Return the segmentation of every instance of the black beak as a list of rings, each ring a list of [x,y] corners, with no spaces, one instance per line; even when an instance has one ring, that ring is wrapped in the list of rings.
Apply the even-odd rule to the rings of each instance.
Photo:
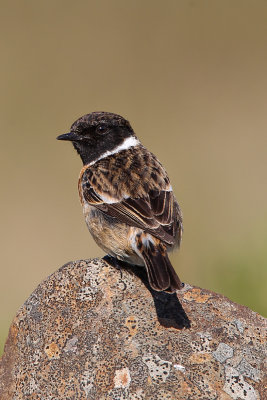
[[[73,132],[68,132],[70,133],[63,134],[58,136],[57,139],[58,140],[75,141],[79,141],[80,139],[78,135],[77,134]]]

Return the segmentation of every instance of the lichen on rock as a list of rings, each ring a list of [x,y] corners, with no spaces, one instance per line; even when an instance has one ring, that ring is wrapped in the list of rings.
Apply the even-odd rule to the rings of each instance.
[[[40,284],[18,312],[11,326],[0,366],[0,400],[39,399],[147,399],[216,400],[238,399],[254,400],[267,398],[265,391],[266,376],[264,365],[266,358],[266,319],[245,307],[234,303],[223,296],[210,291],[185,285],[184,289],[174,294],[156,292],[150,289],[140,268],[126,268],[119,270],[104,260],[96,259],[69,263],[61,268]]]

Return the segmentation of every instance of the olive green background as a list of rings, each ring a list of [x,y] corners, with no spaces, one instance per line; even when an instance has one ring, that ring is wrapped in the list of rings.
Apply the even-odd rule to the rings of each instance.
[[[68,131],[72,122],[85,113],[98,110],[116,112],[128,118],[141,141],[158,156],[168,171],[184,215],[184,235],[181,251],[172,254],[173,263],[183,281],[222,293],[262,314],[267,314],[266,296],[267,232],[267,131],[267,2],[263,0],[220,0],[162,1],[148,0],[74,1],[64,0],[34,1],[0,1],[1,81],[0,99],[1,129],[1,226],[0,334],[2,346],[8,332],[8,327],[16,311],[40,282],[69,260],[103,256],[93,242],[84,223],[77,192],[77,182],[81,161],[70,144],[55,141],[57,135]]]

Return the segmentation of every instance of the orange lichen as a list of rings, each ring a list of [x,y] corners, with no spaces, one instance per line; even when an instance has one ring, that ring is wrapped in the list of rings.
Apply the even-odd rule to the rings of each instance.
[[[191,355],[189,359],[191,363],[196,364],[200,364],[208,362],[210,362],[212,358],[210,353],[195,353]]]
[[[194,301],[198,303],[206,303],[211,297],[211,295],[209,294],[202,294],[202,293],[201,289],[195,288],[189,291],[184,294],[184,299],[188,301]]]
[[[46,345],[44,350],[48,357],[50,359],[54,358],[55,359],[59,359],[60,351],[58,346],[55,342],[49,343],[51,344]]]
[[[138,332],[138,320],[136,316],[132,315],[132,316],[127,317],[125,321],[125,325],[126,325],[130,332],[130,335],[133,336]]]

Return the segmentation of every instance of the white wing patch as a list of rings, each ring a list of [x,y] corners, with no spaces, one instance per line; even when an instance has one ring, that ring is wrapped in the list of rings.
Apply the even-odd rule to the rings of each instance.
[[[102,194],[98,193],[98,195],[102,200],[104,203],[111,204],[117,203],[121,201],[121,199],[115,198],[105,194]],[[125,196],[124,194],[123,199],[127,199],[130,197],[126,195]]]
[[[171,184],[169,184],[165,189],[164,187],[164,191],[168,192],[172,192],[173,190]]]
[[[150,234],[146,233],[146,234],[141,236],[141,239],[144,246],[148,248],[150,247],[150,244],[148,243],[152,243],[154,245],[155,243],[153,238]]]

